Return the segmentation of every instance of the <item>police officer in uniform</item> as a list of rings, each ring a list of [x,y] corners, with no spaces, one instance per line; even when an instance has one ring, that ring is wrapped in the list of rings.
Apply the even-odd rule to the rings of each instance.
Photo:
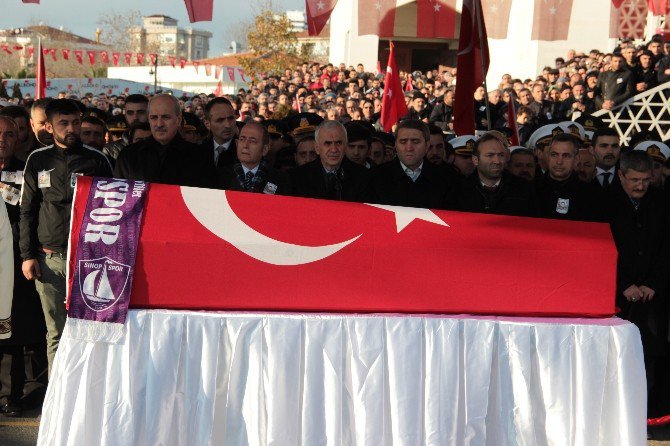
[[[26,162],[20,208],[20,246],[23,274],[29,280],[35,280],[47,326],[47,353],[50,373],[57,347],[66,320],[65,299],[65,270],[71,207],[77,175],[85,175],[111,177],[111,164],[100,151],[83,145],[79,139],[81,120],[79,109],[72,100],[58,99],[50,102],[46,108],[46,130],[53,135],[54,144],[32,152]]]

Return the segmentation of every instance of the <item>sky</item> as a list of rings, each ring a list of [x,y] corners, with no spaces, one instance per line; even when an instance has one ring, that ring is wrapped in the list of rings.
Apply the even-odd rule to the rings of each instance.
[[[0,29],[16,28],[42,22],[47,25],[63,29],[94,40],[99,17],[108,12],[121,13],[138,9],[142,15],[163,14],[177,19],[179,27],[208,30],[214,35],[210,40],[210,49],[209,56],[213,57],[228,51],[230,42],[226,40],[228,31],[235,23],[251,19],[255,15],[250,0],[214,0],[213,21],[190,24],[185,5],[183,0],[41,0],[41,4],[24,4],[19,0],[2,0],[4,12],[0,16]],[[305,0],[272,0],[278,10],[305,10]]]

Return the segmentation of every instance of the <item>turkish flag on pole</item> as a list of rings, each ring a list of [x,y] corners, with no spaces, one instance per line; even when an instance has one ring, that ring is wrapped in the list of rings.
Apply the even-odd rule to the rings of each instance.
[[[394,33],[396,4],[396,0],[358,0],[358,35],[377,35],[381,37],[393,37]]]
[[[392,128],[398,121],[402,117],[408,113],[396,63],[394,51],[394,45],[390,41],[390,51],[385,80],[382,102],[381,118],[380,120],[383,127],[386,132],[390,132]]]
[[[35,100],[47,97],[46,96],[46,72],[45,67],[44,56],[40,42],[38,49],[38,57],[36,77],[36,83]]]
[[[461,18],[458,55],[457,62],[457,79],[454,102],[454,130],[457,135],[463,135],[474,134],[475,128],[474,99],[474,92],[482,84],[489,66],[489,55],[486,30],[480,0],[464,0]]]
[[[483,0],[482,7],[484,18],[487,25],[486,29],[488,38],[495,39],[505,39],[507,38],[512,0]]]
[[[188,16],[191,23],[195,22],[204,21],[211,21],[213,14],[213,0],[185,0]]]
[[[417,38],[455,38],[456,7],[456,0],[417,0]]]
[[[648,10],[655,16],[667,15],[668,10],[668,0],[647,0]]]
[[[507,116],[508,126],[513,132],[511,137],[511,141],[512,145],[519,146],[519,138],[518,129],[516,121],[516,113],[514,107],[513,100],[510,96],[510,100],[507,104]]]
[[[572,0],[535,0],[535,5],[533,21],[533,26],[531,36],[531,40],[551,41],[562,40],[566,40],[568,36],[572,5]]]
[[[305,0],[306,4],[306,9],[308,32],[309,36],[318,36],[325,26],[331,15],[333,10],[337,3],[337,0]]]

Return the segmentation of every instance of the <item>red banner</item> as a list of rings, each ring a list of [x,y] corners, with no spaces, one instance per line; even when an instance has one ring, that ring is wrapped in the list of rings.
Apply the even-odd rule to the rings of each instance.
[[[142,65],[144,61],[145,54],[143,53],[137,53],[136,56],[136,60],[138,65]]]
[[[88,50],[87,53],[88,59],[91,65],[94,65],[96,61],[96,51],[94,51]]]
[[[83,50],[74,50],[75,57],[77,61],[79,64],[83,64]]]
[[[132,57],[133,53],[127,52],[125,52],[124,55],[125,62],[127,65],[131,65],[132,61]]]
[[[130,301],[131,308],[158,308],[228,310],[436,313],[559,316],[611,316],[614,312],[617,254],[608,224],[577,222],[395,207],[151,184],[139,241]],[[74,263],[92,178],[80,177],[73,205],[69,260]],[[202,274],[202,259],[215,259],[223,266],[214,274]],[[70,263],[70,274],[77,269]]]
[[[237,68],[238,72],[243,82],[247,82],[246,76],[244,70],[241,68]]]
[[[484,19],[488,37],[492,39],[503,39],[507,38],[512,0],[482,0],[482,6],[484,15]]]
[[[222,72],[222,66],[216,66],[215,69],[215,77],[216,79],[220,79]]]
[[[396,0],[358,0],[358,35],[377,35],[381,37],[392,37],[394,33],[396,4]]]
[[[535,5],[533,21],[533,26],[531,36],[531,40],[553,41],[560,40],[567,40],[571,15],[572,5],[572,0],[535,0]]]
[[[417,37],[422,38],[447,38],[451,39],[455,38],[456,9],[456,0],[417,0]]]
[[[104,50],[102,51],[100,51],[100,55],[101,61],[105,64],[109,64],[109,55],[108,51]]]
[[[112,61],[114,65],[114,66],[118,66],[119,61],[120,57],[120,53],[118,52],[113,52],[112,55]]]
[[[62,56],[64,60],[70,60],[70,50],[68,49],[62,49],[61,52]]]
[[[231,82],[234,82],[235,80],[235,72],[233,67],[227,67],[228,76]]]

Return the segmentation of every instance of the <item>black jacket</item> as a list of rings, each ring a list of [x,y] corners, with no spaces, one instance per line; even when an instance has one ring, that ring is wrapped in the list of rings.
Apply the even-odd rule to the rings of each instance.
[[[369,201],[369,171],[364,167],[356,164],[344,157],[335,182],[329,183],[320,158],[291,170],[290,175],[292,192],[293,196],[359,202]]]
[[[204,149],[203,146],[190,143],[184,140],[177,134],[171,142],[164,146],[159,143],[152,137],[128,146],[120,154],[116,163],[114,175],[118,178],[168,184],[198,187],[213,187],[215,183],[212,154]]]
[[[602,105],[605,100],[612,100],[617,106],[635,94],[635,90],[634,77],[632,72],[626,69],[622,69],[615,72],[611,71],[604,72],[600,74],[597,85],[595,89],[595,104],[597,109],[601,109]]]
[[[444,131],[451,131],[448,125],[452,122],[453,116],[453,107],[446,105],[443,101],[435,105],[430,115],[429,121]]]
[[[565,181],[559,181],[552,179],[547,172],[546,174],[536,179],[535,183],[537,198],[538,216],[546,218],[588,221],[597,221],[603,219],[602,212],[601,199],[602,193],[598,187],[591,183],[586,183],[579,180],[578,175],[574,173]]]
[[[457,191],[450,200],[450,208],[461,211],[522,216],[536,216],[536,196],[532,184],[526,180],[504,172],[499,185],[495,191],[486,191],[480,181],[476,170],[474,173],[462,181]]]
[[[102,153],[106,155],[112,162],[117,159],[121,151],[130,144],[128,132],[124,132],[121,138],[115,141],[110,142],[105,145],[102,150]]]
[[[64,150],[53,145],[36,150],[30,154],[26,162],[20,207],[20,249],[23,260],[34,259],[40,248],[48,249],[62,254],[66,254],[70,224],[70,214],[76,175],[111,177],[111,167],[107,158],[99,150],[81,144]],[[40,176],[45,180],[48,176],[48,182],[38,180]]]
[[[202,142],[203,149],[209,154],[211,165],[217,172],[221,173],[225,168],[238,162],[236,150],[236,139],[232,140],[227,150],[226,150],[220,154],[216,163],[214,163],[214,144],[213,137],[210,136]]]
[[[459,178],[445,167],[437,167],[424,160],[421,172],[416,181],[412,181],[403,170],[399,160],[395,159],[372,169],[370,182],[371,186],[371,202],[379,204],[436,209],[446,209],[449,197],[453,193]]]
[[[277,195],[291,195],[290,179],[287,173],[278,170],[271,167],[264,162],[261,168],[260,165],[256,175],[263,181],[253,182],[253,189],[249,192],[270,194]],[[218,182],[218,187],[225,190],[244,191],[243,185],[240,181],[237,171],[243,168],[239,162],[235,164],[225,166],[217,172]]]

